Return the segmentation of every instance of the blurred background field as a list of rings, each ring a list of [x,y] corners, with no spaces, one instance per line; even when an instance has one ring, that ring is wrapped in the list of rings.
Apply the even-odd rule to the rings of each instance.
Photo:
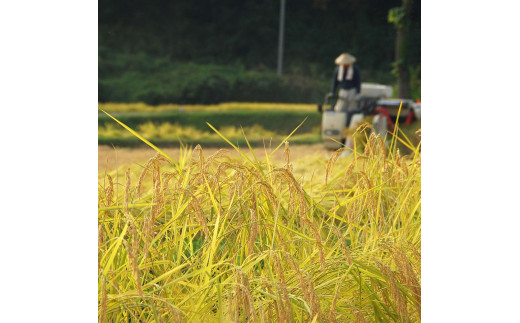
[[[316,108],[331,87],[335,56],[346,50],[358,58],[356,63],[362,72],[362,81],[389,84],[397,95],[399,79],[406,78],[408,93],[406,98],[420,99],[420,1],[349,0],[343,1],[319,0],[258,2],[230,0],[218,3],[210,0],[191,2],[171,2],[155,0],[148,2],[109,0],[99,6],[98,95],[99,106],[158,144],[165,146],[179,145],[179,140],[189,144],[218,145],[214,133],[210,132],[205,122],[210,123],[237,143],[243,144],[240,127],[244,128],[253,145],[260,145],[266,140],[282,138],[305,120],[293,139],[294,143],[309,144],[318,142],[321,117]],[[98,115],[98,141],[99,145],[132,146],[140,145],[139,141],[113,126],[105,114]],[[280,30],[282,7],[284,31]]]
[[[99,7],[98,96],[99,106],[133,128],[137,129],[147,138],[163,146],[179,145],[180,140],[190,144],[217,145],[213,133],[209,131],[206,122],[227,133],[230,139],[241,144],[240,127],[244,128],[253,145],[260,145],[265,140],[282,138],[305,120],[293,139],[294,143],[310,144],[318,141],[321,117],[316,108],[331,87],[335,57],[346,50],[355,56],[364,81],[392,85],[396,97],[400,78],[405,78],[408,90],[407,98],[420,100],[420,1],[351,0],[341,1],[327,0],[273,1],[267,2],[230,0],[222,2],[207,0],[192,2],[172,2],[153,0],[148,2],[109,0],[103,2]],[[98,117],[98,141],[99,145],[136,146],[139,142],[111,125],[107,116],[101,113]],[[280,42],[282,6],[284,18],[283,42]]]
[[[229,0],[216,2],[211,0],[189,2],[152,0],[145,3],[134,1],[106,0],[99,7],[99,102],[143,102],[153,105],[174,103],[179,104],[212,104],[224,102],[262,102],[317,103],[330,88],[334,67],[333,60],[345,50],[357,57],[364,81],[396,85],[396,26],[404,26],[407,32],[405,50],[399,59],[409,76],[410,99],[420,98],[420,1],[350,0],[307,0],[286,2],[283,59],[283,73],[277,73],[277,58],[280,17],[280,1]]]
[[[208,122],[235,144],[245,146],[247,137],[251,146],[267,146],[275,142],[279,142],[300,125],[298,129],[291,137],[291,144],[313,144],[321,141],[321,115],[317,110],[317,106],[311,104],[245,103],[227,103],[215,105],[177,105],[171,104],[154,107],[143,103],[127,104],[120,103],[100,104],[120,120],[145,137],[161,147],[178,147],[182,144],[193,145],[200,144],[204,147],[213,147],[222,146],[223,140],[205,123]],[[98,145],[112,145],[122,147],[131,147],[144,146],[145,144],[106,115],[100,112],[98,116]],[[416,132],[420,127],[420,119],[410,125],[400,127],[415,145],[420,141]],[[398,143],[402,152],[408,152],[408,148]],[[371,122],[372,117],[365,117],[365,122]]]
[[[176,105],[172,104],[153,107],[142,103],[132,104],[113,103],[109,104],[100,104],[100,107],[105,108],[112,113],[121,121],[136,130],[146,138],[152,140],[158,144],[169,146],[179,146],[181,141],[188,144],[197,144],[214,145],[221,142],[220,138],[209,127],[206,122],[210,123],[230,139],[244,144],[244,133],[253,145],[257,145],[264,141],[282,139],[305,120],[292,139],[298,143],[314,143],[320,141],[319,130],[321,116],[315,105],[308,104],[252,103],[243,103],[227,103],[215,105]],[[98,116],[98,143],[122,146],[131,146],[142,145],[142,142],[118,125],[106,115],[100,112]]]

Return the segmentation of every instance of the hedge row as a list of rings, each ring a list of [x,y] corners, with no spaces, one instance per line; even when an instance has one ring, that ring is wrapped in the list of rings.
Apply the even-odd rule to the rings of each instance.
[[[330,82],[296,75],[288,75],[281,77],[271,71],[250,71],[241,66],[203,65],[190,63],[180,64],[174,64],[167,60],[154,59],[144,55],[127,57],[122,55],[111,60],[100,58],[99,69],[98,98],[99,102],[143,102],[153,105],[168,103],[189,104],[209,104],[225,102],[278,102],[309,103],[321,101],[330,86]]]

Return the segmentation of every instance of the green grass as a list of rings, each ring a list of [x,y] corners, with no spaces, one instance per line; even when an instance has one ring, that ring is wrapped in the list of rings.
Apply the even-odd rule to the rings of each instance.
[[[259,125],[268,130],[275,131],[278,133],[288,133],[292,130],[306,118],[307,120],[301,131],[308,132],[321,124],[321,116],[319,112],[299,111],[293,111],[195,111],[185,112],[175,111],[153,112],[141,112],[113,113],[117,118],[129,126],[134,128],[141,124],[148,122],[159,123],[168,122],[173,124],[177,123],[183,126],[192,126],[201,130],[207,130],[206,121],[211,122],[215,127],[220,128],[226,126],[240,126],[245,127]],[[111,121],[106,115],[98,115],[98,125],[102,126]]]
[[[183,139],[179,140],[163,139],[154,139],[153,142],[160,147],[179,147],[183,145],[193,146],[200,145],[203,147],[221,147],[225,146],[222,140],[216,138],[214,139]],[[120,147],[139,147],[144,145],[140,140],[132,138],[106,137],[98,137],[98,145],[106,145]],[[319,143],[321,142],[321,137],[318,135],[302,139],[295,139],[291,140],[291,144],[299,145],[303,145]],[[271,140],[256,139],[257,140],[249,140],[249,144],[254,147],[259,147],[264,146],[264,142],[267,146]],[[248,142],[244,139],[235,139],[231,141],[236,145],[246,147]],[[274,142],[277,140],[272,140]]]

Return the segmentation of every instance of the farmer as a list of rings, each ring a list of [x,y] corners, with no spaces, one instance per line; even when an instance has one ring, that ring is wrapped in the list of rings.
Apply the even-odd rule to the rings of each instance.
[[[330,97],[334,96],[339,84],[338,99],[334,107],[334,111],[347,111],[355,109],[359,100],[361,91],[361,76],[359,68],[354,63],[357,59],[348,53],[343,53],[336,58],[335,63],[339,67],[336,67],[331,92],[327,95]]]

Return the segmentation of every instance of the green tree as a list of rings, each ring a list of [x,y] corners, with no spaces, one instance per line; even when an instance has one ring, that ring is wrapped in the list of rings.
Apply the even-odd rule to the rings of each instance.
[[[397,96],[401,98],[408,98],[410,95],[410,88],[409,59],[408,55],[409,49],[409,32],[411,20],[411,12],[413,0],[402,0],[402,3],[400,7],[395,7],[389,10],[388,15],[388,22],[392,23],[396,30],[395,56],[395,60],[393,64],[393,71],[397,78],[398,88]]]

